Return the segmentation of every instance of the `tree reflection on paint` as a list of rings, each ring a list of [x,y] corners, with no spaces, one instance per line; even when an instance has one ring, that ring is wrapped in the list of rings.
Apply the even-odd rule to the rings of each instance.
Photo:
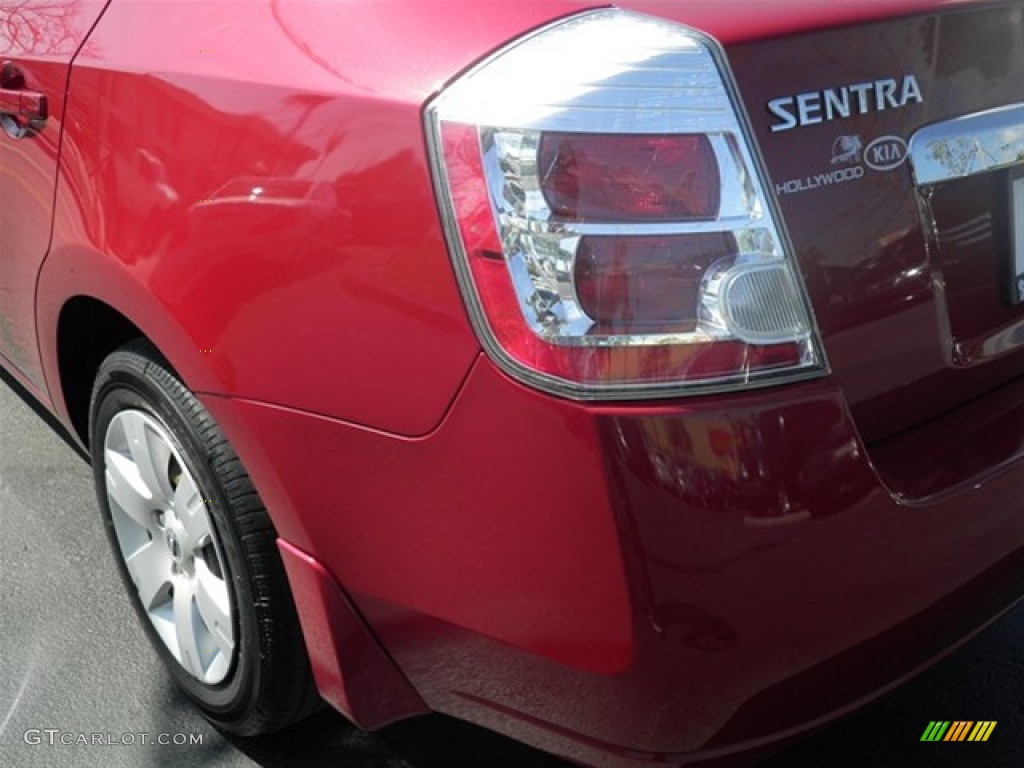
[[[102,7],[103,3],[74,0],[3,0],[0,9],[0,54],[7,56],[34,55],[65,56],[69,57],[74,54]]]

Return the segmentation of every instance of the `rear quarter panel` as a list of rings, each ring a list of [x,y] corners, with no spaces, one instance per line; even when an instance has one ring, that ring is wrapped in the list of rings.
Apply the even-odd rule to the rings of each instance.
[[[116,307],[157,343],[193,389],[291,406],[406,435],[425,434],[439,422],[478,349],[466,322],[439,227],[421,132],[420,108],[433,89],[475,53],[504,37],[496,22],[477,45],[427,45],[445,37],[438,13],[396,18],[374,3],[114,2],[75,65],[68,108],[53,248],[41,280],[38,311],[49,382],[56,383],[55,332],[62,302],[78,293],[92,295]]]

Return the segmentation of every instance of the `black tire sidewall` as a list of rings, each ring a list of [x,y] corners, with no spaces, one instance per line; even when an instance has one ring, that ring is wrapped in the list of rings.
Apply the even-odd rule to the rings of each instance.
[[[242,536],[229,513],[230,501],[217,475],[202,439],[188,415],[188,403],[181,400],[190,396],[183,387],[169,387],[151,374],[145,360],[138,355],[115,353],[102,367],[94,390],[91,415],[90,446],[95,486],[106,532],[114,553],[121,578],[150,641],[180,688],[215,720],[229,723],[249,710],[259,690],[259,654],[253,590],[246,561]],[[107,428],[115,416],[125,410],[140,410],[161,423],[198,486],[203,498],[212,500],[207,506],[212,526],[219,543],[235,624],[236,652],[227,677],[220,684],[208,685],[191,676],[173,656],[156,631],[142,604],[123,558],[113,525],[106,489],[103,446]]]

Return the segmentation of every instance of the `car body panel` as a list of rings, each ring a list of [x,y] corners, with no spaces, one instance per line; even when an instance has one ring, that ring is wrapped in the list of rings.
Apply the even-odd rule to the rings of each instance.
[[[830,188],[787,193],[787,183],[855,162],[836,155],[837,139],[856,136],[860,157],[878,138],[908,138],[924,124],[1023,99],[1020,3],[919,0],[682,3],[629,0],[622,7],[693,25],[722,42],[784,218],[832,368],[830,375],[798,384],[662,401],[581,403],[544,395],[508,378],[482,353],[459,296],[432,187],[421,110],[445,83],[520,35],[597,4],[564,0],[520,2],[113,2],[74,64],[65,116],[25,146],[52,165],[62,126],[51,245],[46,260],[46,173],[23,176],[35,190],[23,214],[33,231],[0,228],[0,281],[18,300],[0,303],[11,369],[70,424],[57,338],[67,302],[84,295],[115,309],[151,340],[210,411],[240,455],[274,520],[320,685],[333,703],[370,728],[429,707],[481,723],[593,765],[676,764],[760,745],[843,713],[929,663],[1015,602],[1024,591],[1024,364],[1017,348],[967,362],[951,354],[955,340],[997,337],[1020,321],[1022,308],[1001,306],[991,262],[997,236],[966,244],[945,239],[941,231],[996,209],[998,196],[986,182],[956,180],[940,190],[942,229],[933,232],[906,161]],[[851,120],[772,131],[775,98],[910,74],[918,79],[922,100]],[[379,697],[361,664],[367,657],[395,695]]]
[[[168,32],[197,23],[172,2],[115,4],[77,62],[64,156],[65,177],[58,194],[53,258],[40,283],[39,323],[45,334],[56,328],[67,285],[85,268],[103,285],[133,283],[130,289],[90,291],[167,344],[163,351],[194,390],[229,394],[331,414],[396,433],[425,434],[439,422],[478,349],[460,304],[437,220],[418,120],[419,100],[396,83],[375,94],[320,66],[272,15],[276,8],[264,7],[265,23],[228,2],[203,5],[201,23],[221,31],[213,38],[196,37],[194,50],[158,42],[184,39]],[[231,41],[262,35],[258,48],[269,58],[252,57]],[[149,308],[132,307],[131,295],[148,295]],[[48,379],[57,380],[56,360],[47,360]]]
[[[420,440],[401,440],[319,416],[227,398],[206,397],[203,402],[230,433],[245,462],[265,481],[278,477],[280,484],[260,486],[276,516],[281,537],[317,559],[349,592],[374,595],[514,646],[600,674],[617,674],[630,664],[632,622],[617,527],[602,470],[594,425],[585,408],[559,403],[520,387],[502,390],[472,384],[459,394],[459,404],[435,434]],[[332,491],[326,492],[318,477],[334,477]]]
[[[320,695],[353,722],[364,729],[377,729],[397,720],[430,712],[425,704],[381,646],[339,586],[316,560],[279,538],[278,544],[295,600],[304,635],[312,640],[308,643],[312,669]]]
[[[457,299],[427,179],[422,134],[411,118],[446,79],[507,39],[557,16],[584,8],[580,3],[529,3],[466,15],[458,41],[430,32],[440,15],[430,3],[417,4],[415,12],[376,31],[382,42],[401,39],[416,68],[376,55],[377,48],[344,43],[353,33],[333,3],[273,3],[243,15],[233,3],[203,4],[184,16],[179,3],[114,4],[76,63],[74,118],[67,135],[54,245],[62,264],[47,273],[67,278],[76,272],[74,252],[88,248],[104,256],[111,271],[125,271],[157,301],[150,311],[130,313],[118,294],[98,296],[150,332],[177,340],[165,351],[193,389],[280,403],[407,435],[424,435],[437,425],[478,347]],[[637,3],[639,11],[662,13],[701,26],[727,43],[747,37],[753,19],[783,33],[801,29],[811,7],[822,13],[821,3],[785,3],[768,23],[760,10],[731,26],[729,14],[667,3]],[[847,384],[873,398],[923,371],[880,373],[876,360],[847,363],[840,349],[839,370],[852,369]],[[62,293],[50,291],[49,276],[40,283],[39,324],[47,334],[56,327]],[[920,342],[915,350],[882,350],[887,359],[902,354],[930,370],[942,361]],[[926,2],[874,3],[859,16],[910,12]],[[928,299],[920,300],[913,321],[923,337],[936,335]],[[174,42],[181,27],[217,30],[184,51]],[[735,54],[749,110],[755,113],[758,79],[744,76],[741,49]],[[848,20],[851,10],[825,10],[825,22]],[[824,260],[805,259],[812,286]],[[822,246],[800,231],[800,247],[816,253]],[[47,359],[47,382],[60,390],[56,365]],[[785,151],[773,147],[769,157],[791,164]],[[133,109],[142,109],[148,120],[124,120]],[[926,293],[918,276],[908,290]],[[833,341],[862,350],[859,335],[851,342]],[[908,197],[902,215],[914,213]],[[161,333],[153,325],[178,325]],[[369,361],[353,369],[346,360]],[[805,75],[819,88],[822,77]]]
[[[77,0],[73,2],[51,2],[47,0],[31,0],[6,10],[0,22],[0,58],[17,66],[25,80],[23,91],[41,93],[46,97],[48,117],[44,128],[22,139],[14,139],[0,130],[0,257],[0,354],[38,394],[45,387],[38,356],[33,308],[35,280],[49,246],[65,94],[72,60],[109,0]]]
[[[1024,47],[1020,4],[1002,4],[960,13],[875,23],[732,47],[728,53],[794,244],[834,377],[841,384],[865,441],[873,443],[994,389],[1024,371],[1024,345],[988,342],[1024,322],[1024,306],[1005,306],[997,263],[1005,248],[1000,230],[984,217],[998,208],[997,196],[1005,197],[1002,173],[987,174],[917,192],[905,148],[916,130],[938,121],[1024,100]],[[776,121],[765,106],[776,97],[886,79],[902,80],[915,75],[923,99],[898,108],[773,132]],[[877,167],[868,147],[887,138],[901,141],[903,154],[892,167]],[[966,252],[938,235],[973,222],[981,224]],[[954,351],[965,342],[997,348],[999,353],[968,359]],[[856,157],[843,159],[834,148],[845,137],[856,141]],[[771,61],[779,79],[760,76],[766,61]],[[837,184],[819,181],[838,170],[846,175]],[[810,70],[801,63],[812,56],[819,65]]]
[[[952,494],[911,506],[894,496],[874,468],[839,387],[823,381],[766,391],[659,405],[592,407],[554,400],[526,390],[480,358],[447,420],[430,439],[399,441],[329,419],[227,398],[206,398],[206,405],[233,434],[243,459],[289,494],[280,501],[306,511],[302,530],[285,531],[340,582],[430,707],[501,729],[570,756],[578,745],[613,754],[607,765],[627,765],[626,755],[685,761],[684,753],[749,748],[782,733],[796,733],[873,696],[927,664],[1020,598],[1024,582],[1024,525],[1019,492],[1024,485],[1024,431],[1015,431],[1015,451],[991,473],[974,468]],[[1016,382],[1003,389],[1003,401],[979,405],[995,429],[1012,411],[1019,427],[1024,395]],[[945,428],[936,452],[955,452],[959,433]],[[516,506],[526,471],[536,503]],[[316,476],[336,478],[330,498],[314,491]],[[470,434],[483,449],[471,460],[460,449]],[[365,481],[383,469],[402,482]],[[497,492],[492,472],[513,479]],[[603,550],[599,526],[615,526]],[[602,512],[599,498],[606,493],[614,508]],[[315,447],[316,462],[296,449]]]

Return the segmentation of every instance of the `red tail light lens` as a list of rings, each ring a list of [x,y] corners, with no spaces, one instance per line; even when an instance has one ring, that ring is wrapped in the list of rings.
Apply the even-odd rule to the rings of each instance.
[[[676,221],[713,218],[717,213],[720,200],[720,181],[718,165],[710,142],[705,135],[618,135],[547,132],[542,135],[538,153],[539,174],[545,198],[554,216],[575,221]]]
[[[718,261],[734,259],[737,247],[731,235],[724,233],[709,233],[696,235],[583,237],[576,253],[574,276],[576,291],[582,311],[595,322],[592,332],[609,334],[660,333],[693,333],[698,327],[701,289],[707,270]]]
[[[508,373],[547,391],[579,398],[619,398],[682,394],[818,375],[824,367],[800,281],[786,248],[735,101],[731,95],[712,42],[690,29],[617,10],[600,10],[564,20],[508,47],[446,88],[427,108],[426,121],[439,197],[455,267],[473,323],[487,352]]]

